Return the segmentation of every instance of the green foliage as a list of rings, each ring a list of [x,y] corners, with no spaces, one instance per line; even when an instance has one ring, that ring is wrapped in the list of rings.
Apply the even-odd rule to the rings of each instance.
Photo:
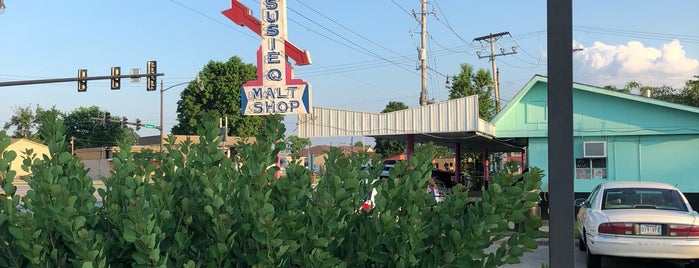
[[[13,138],[25,138],[29,139],[32,138],[34,129],[36,126],[35,117],[34,113],[29,105],[25,106],[17,107],[14,108],[14,113],[10,119],[10,121],[5,123],[3,127],[4,130],[8,130],[9,128],[14,127]]]
[[[182,92],[177,109],[179,123],[171,129],[172,134],[185,135],[196,135],[198,127],[202,124],[202,114],[213,114],[219,117],[228,117],[228,135],[232,136],[251,137],[258,135],[265,125],[282,121],[283,116],[279,115],[253,116],[241,116],[241,97],[240,88],[245,82],[256,79],[256,67],[251,64],[245,64],[238,56],[230,58],[227,62],[210,61],[199,74],[201,81],[201,85],[193,80]]]
[[[645,86],[636,81],[631,81],[626,84],[624,88],[620,88],[610,85],[603,87],[606,89],[617,91],[625,93],[630,93],[635,90],[642,94],[648,90],[650,93],[650,97],[656,99],[674,103],[697,107],[699,107],[699,74],[692,77],[694,78],[685,82],[684,88],[673,88],[669,86]]]
[[[478,95],[479,101],[479,117],[489,122],[496,114],[495,99],[493,93],[492,79],[489,71],[481,68],[474,74],[473,66],[469,64],[461,64],[461,71],[458,75],[452,76],[452,83],[449,95],[449,99],[455,99],[474,95]]]
[[[441,146],[436,146],[435,144],[435,154],[434,158],[453,158],[454,156],[454,154],[449,147]],[[433,144],[431,141],[430,144]]]
[[[96,199],[93,194],[95,190],[92,185],[92,179],[88,176],[83,163],[66,151],[65,138],[65,126],[53,116],[47,116],[38,132],[47,143],[50,156],[43,155],[39,159],[30,149],[25,153],[22,168],[34,174],[26,181],[31,188],[21,200],[28,213],[13,212],[6,214],[11,224],[8,228],[10,235],[2,238],[14,252],[1,258],[13,260],[12,266],[22,264],[32,266],[57,267],[104,267],[106,262],[103,253],[103,236],[97,228],[99,219],[95,205]],[[18,198],[12,191],[6,193],[14,200]],[[10,212],[3,209],[3,213]]]
[[[35,177],[28,182],[33,189],[22,199],[14,194],[8,162],[17,155],[6,151],[0,160],[0,183],[8,198],[0,198],[0,240],[6,243],[0,250],[0,266],[81,267],[322,267],[424,266],[491,267],[518,262],[523,253],[537,248],[534,239],[543,235],[538,230],[541,221],[524,216],[537,200],[543,172],[535,168],[521,181],[506,173],[494,175],[490,188],[479,200],[471,198],[462,186],[456,186],[444,202],[438,203],[425,191],[432,167],[430,161],[434,154],[434,146],[428,145],[418,149],[409,162],[397,164],[390,178],[375,181],[379,169],[368,172],[361,167],[367,162],[366,155],[345,156],[337,147],[328,152],[325,172],[315,187],[311,187],[311,173],[304,167],[291,162],[284,177],[276,179],[276,167],[268,168],[286,145],[279,142],[285,130],[281,123],[265,125],[254,144],[239,144],[239,159],[226,158],[219,149],[218,122],[214,116],[207,116],[198,130],[200,143],[187,142],[167,146],[167,154],[149,158],[147,152],[132,154],[128,143],[122,143],[113,160],[114,168],[109,178],[103,178],[105,188],[98,190],[103,206],[95,206],[94,188],[80,160],[64,151],[64,127],[60,121],[45,122],[40,132],[49,143],[51,157],[24,161],[27,169],[31,169]],[[377,191],[376,207],[367,213],[359,208],[374,187]],[[18,213],[14,208],[22,200],[29,212]],[[7,147],[9,139],[1,133],[0,150]],[[507,227],[509,222],[517,223],[522,232],[514,232]]]
[[[388,157],[403,153],[404,153],[407,147],[404,141],[395,140],[380,138],[375,138],[375,145],[374,147],[376,154],[382,157]],[[392,101],[387,104],[382,113],[386,113],[391,112],[408,109],[409,107],[402,102],[396,102]]]
[[[292,155],[296,158],[298,158],[301,151],[305,148],[309,147],[311,144],[311,142],[309,138],[300,138],[297,136],[291,135],[293,136],[290,136],[285,140],[290,151]]]
[[[80,107],[64,116],[65,132],[60,134],[65,136],[68,141],[72,137],[76,137],[74,144],[75,149],[111,146],[115,146],[117,141],[124,140],[134,145],[138,138],[138,136],[132,128],[125,128],[115,121],[121,121],[121,117],[113,115],[111,119],[115,122],[105,125],[103,119],[106,111],[102,111],[98,106],[91,106],[89,107]],[[50,114],[48,117],[52,117]]]
[[[41,141],[39,136],[35,132],[42,121],[41,119],[46,116],[58,116],[63,114],[54,107],[48,109],[44,109],[38,105],[36,106],[34,112],[30,105],[15,108],[14,113],[8,122],[3,125],[3,129],[7,130],[14,127],[12,138],[24,138],[36,141]]]

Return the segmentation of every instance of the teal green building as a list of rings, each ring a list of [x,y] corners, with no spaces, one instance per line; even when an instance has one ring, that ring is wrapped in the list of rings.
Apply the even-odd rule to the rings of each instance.
[[[590,192],[594,186],[605,181],[656,181],[676,185],[693,200],[699,200],[699,108],[666,102],[643,96],[619,92],[599,87],[575,83],[573,87],[573,118],[575,171],[573,176],[576,195],[584,195]],[[491,122],[495,129],[495,137],[505,140],[510,139],[523,141],[526,145],[526,158],[528,166],[548,170],[548,132],[557,130],[548,128],[547,77],[536,75],[510,101]],[[544,179],[544,191],[548,190],[547,185],[550,180],[571,178],[551,178],[547,176]]]

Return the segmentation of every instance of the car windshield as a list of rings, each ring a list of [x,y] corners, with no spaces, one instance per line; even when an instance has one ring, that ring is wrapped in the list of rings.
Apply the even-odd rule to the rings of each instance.
[[[612,189],[605,189],[602,202],[602,209],[656,209],[673,210],[686,211],[688,210],[683,200],[679,191],[670,189],[644,188],[616,188]]]

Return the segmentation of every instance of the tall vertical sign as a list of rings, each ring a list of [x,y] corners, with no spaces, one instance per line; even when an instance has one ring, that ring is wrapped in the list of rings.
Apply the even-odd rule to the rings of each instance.
[[[246,115],[292,114],[305,114],[310,113],[311,105],[310,85],[302,80],[293,78],[293,73],[287,57],[293,58],[297,65],[310,65],[310,57],[307,52],[297,48],[287,41],[286,16],[286,0],[260,0],[261,20],[255,19],[251,14],[250,10],[236,0],[232,0],[232,9],[221,12],[233,21],[249,28],[261,36],[261,46],[257,53],[257,80],[246,82],[241,88],[241,114]]]

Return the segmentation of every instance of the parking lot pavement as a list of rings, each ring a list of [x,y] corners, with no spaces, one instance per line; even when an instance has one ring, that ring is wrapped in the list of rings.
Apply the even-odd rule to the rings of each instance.
[[[657,267],[672,268],[679,268],[684,267],[684,264],[667,260],[641,259],[613,257],[604,257],[602,261],[602,268],[653,268]],[[522,263],[502,266],[500,267],[515,268],[537,268],[542,267],[542,264],[549,264],[549,245],[540,245],[535,252],[526,253],[520,259]],[[578,250],[577,245],[574,249],[574,253],[573,268],[582,268],[586,267],[585,256],[585,252]]]
[[[548,244],[544,245],[540,244],[535,252],[525,253],[524,256],[520,258],[521,263],[517,264],[505,265],[501,267],[516,268],[535,268],[542,267],[542,264],[549,264],[549,248]],[[573,268],[582,268],[586,267],[585,262],[585,256],[583,252],[578,250],[575,248],[573,264]]]

